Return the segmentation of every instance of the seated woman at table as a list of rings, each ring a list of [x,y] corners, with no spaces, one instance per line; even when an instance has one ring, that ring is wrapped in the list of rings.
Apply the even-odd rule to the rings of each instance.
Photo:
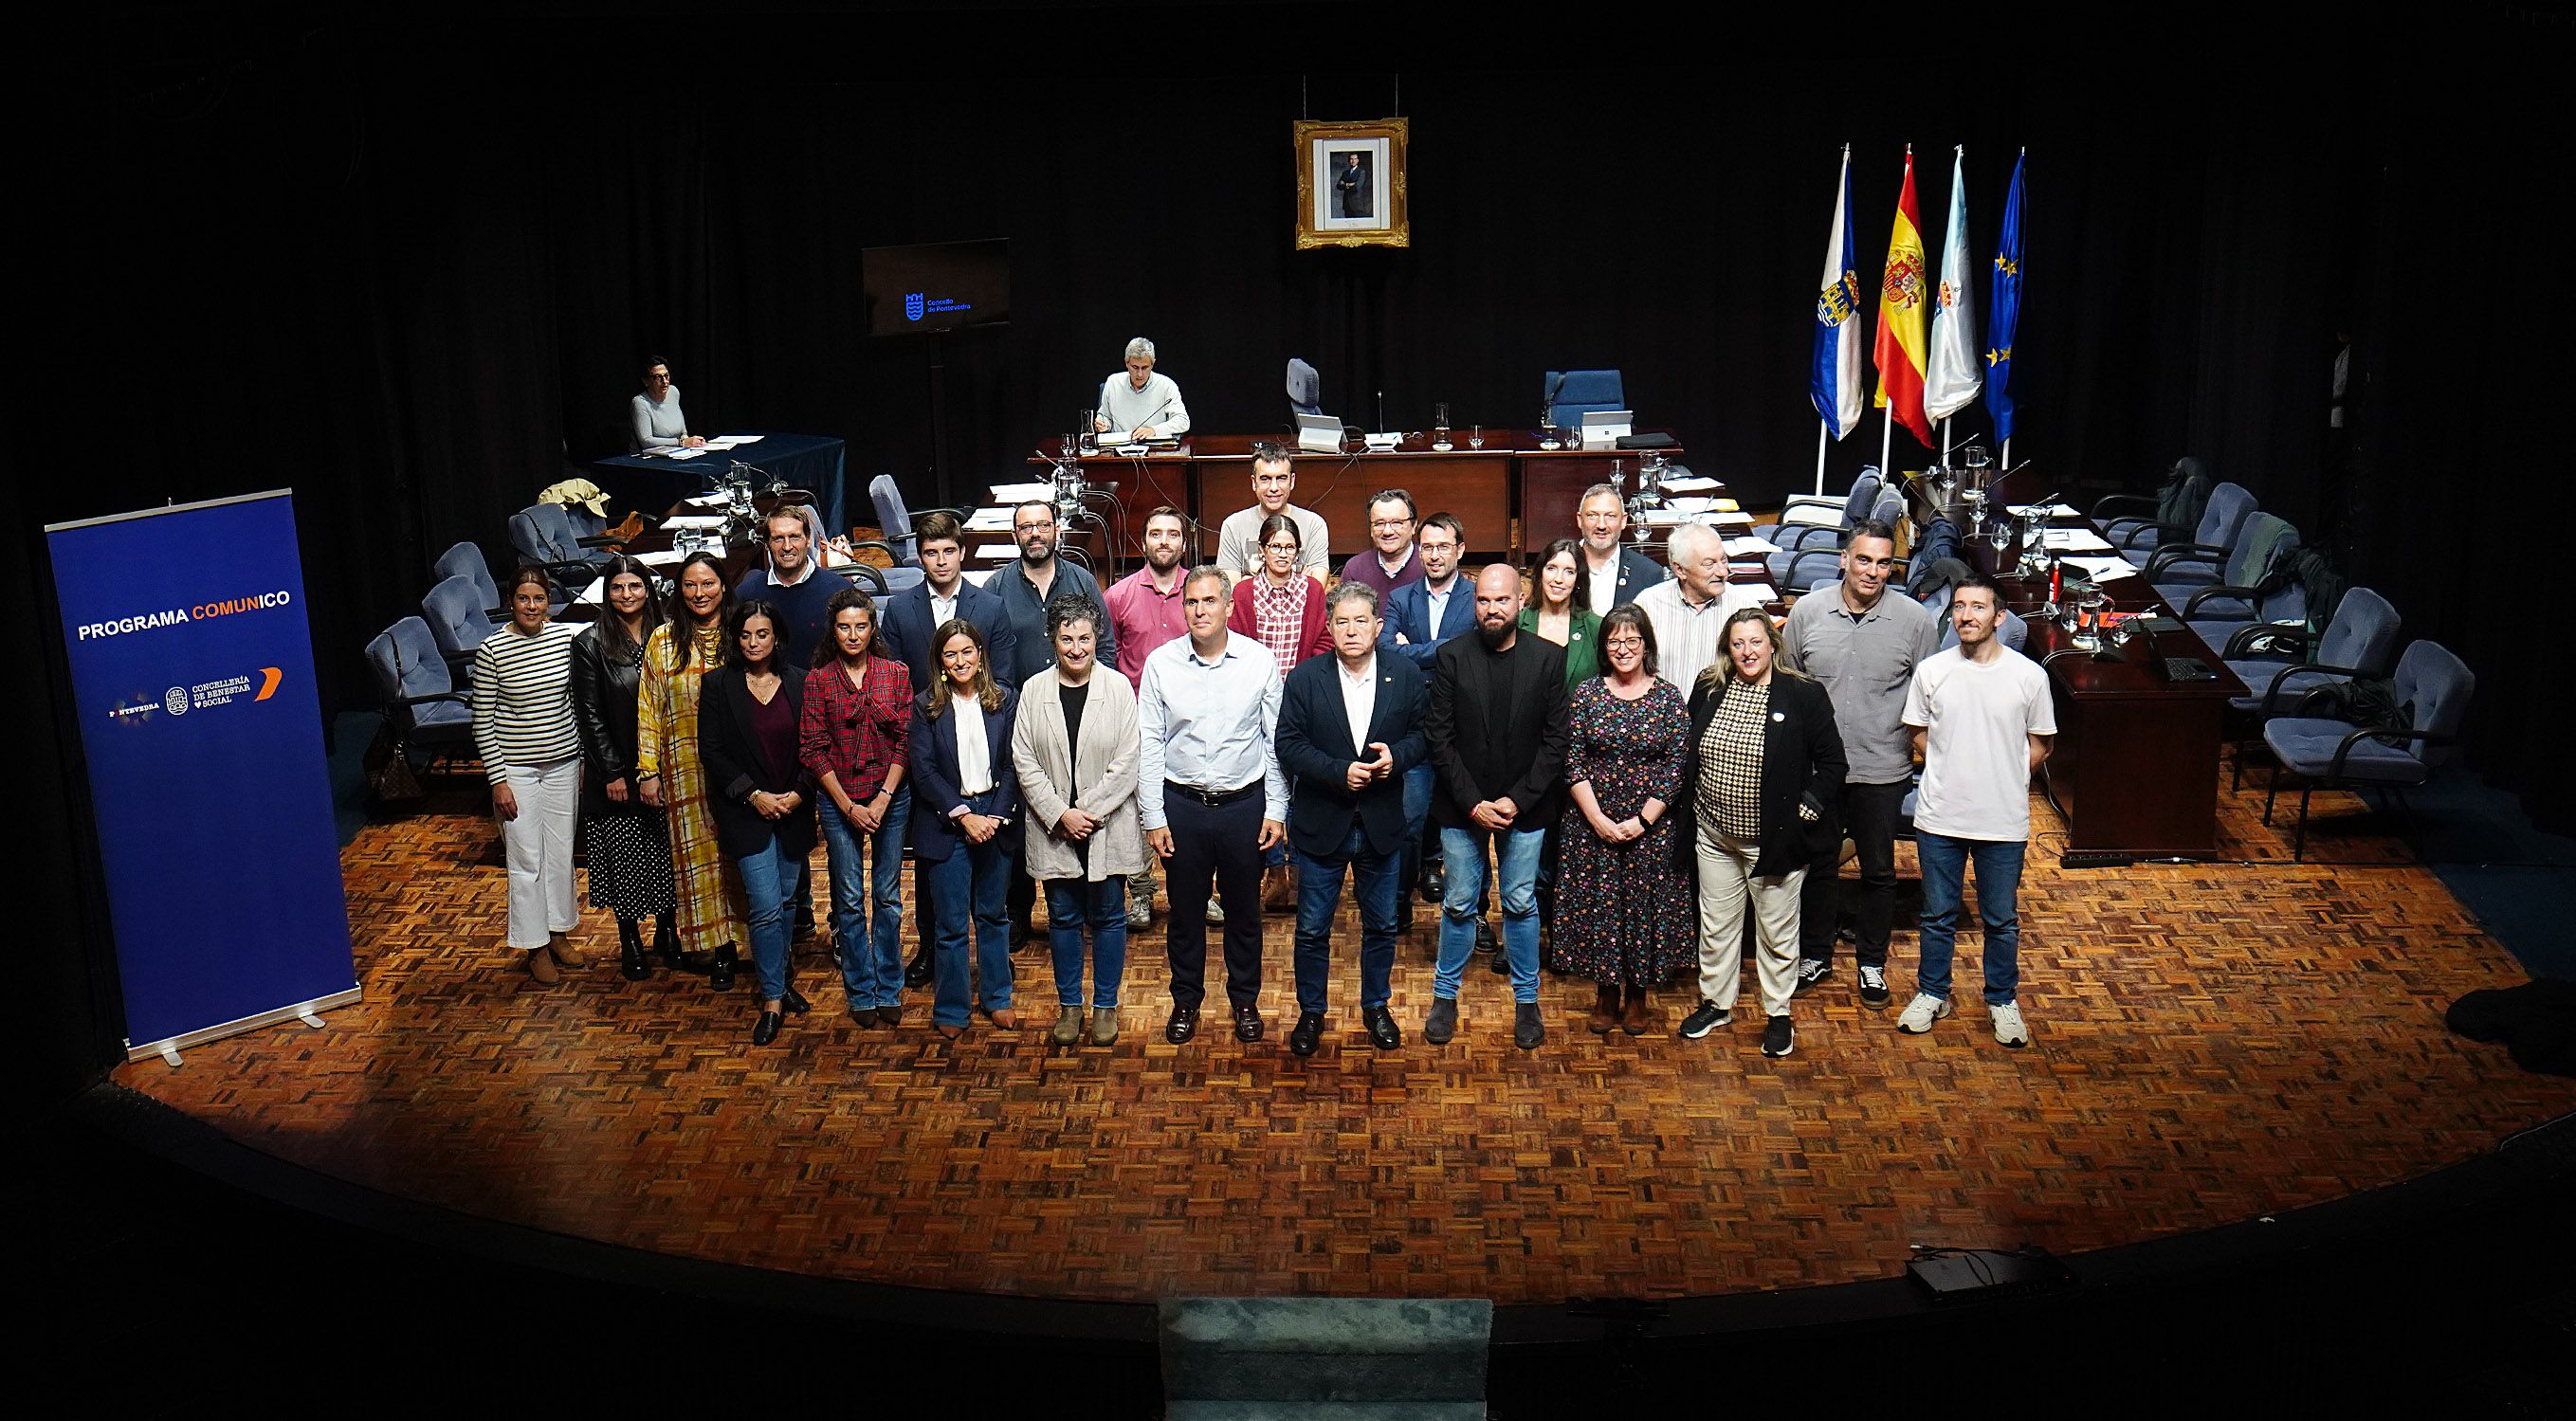
[[[706,444],[705,438],[689,434],[678,391],[672,383],[667,362],[657,357],[648,361],[642,373],[643,389],[630,403],[630,453],[678,447],[698,447]]]
[[[764,601],[739,603],[724,624],[727,662],[704,677],[698,739],[720,846],[737,870],[749,908],[748,929],[763,1004],[751,1037],[756,1046],[775,1041],[785,1010],[804,1014],[809,1005],[790,983],[788,897],[799,888],[816,839],[812,779],[798,755],[804,681],[782,662],[778,609]]]
[[[749,940],[738,905],[741,892],[719,847],[699,745],[702,678],[727,659],[724,623],[733,601],[717,559],[702,550],[688,555],[677,572],[677,605],[671,619],[650,633],[638,689],[636,770],[639,792],[648,806],[666,811],[684,963],[691,971],[708,971],[712,987],[725,991],[733,986],[739,944]]]

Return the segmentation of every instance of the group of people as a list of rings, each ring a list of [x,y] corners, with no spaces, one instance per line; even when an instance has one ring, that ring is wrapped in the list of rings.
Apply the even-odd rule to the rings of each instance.
[[[1468,530],[1392,488],[1369,500],[1369,545],[1331,576],[1324,519],[1296,503],[1293,455],[1264,445],[1251,463],[1252,505],[1223,520],[1215,563],[1186,567],[1192,522],[1170,507],[1146,516],[1140,569],[1106,589],[1057,552],[1056,510],[1041,501],[1014,510],[1018,556],[980,587],[964,577],[964,528],[936,513],[913,530],[926,581],[880,603],[820,563],[822,533],[810,509],[780,509],[766,521],[767,564],[733,587],[704,552],[680,563],[666,609],[646,568],[622,556],[606,565],[600,617],[579,632],[548,619],[554,595],[543,569],[521,569],[510,585],[511,620],[475,654],[475,729],[508,849],[508,940],[540,984],[578,966],[571,847],[579,824],[593,904],[618,918],[623,975],[693,969],[730,988],[747,946],[761,999],[751,1036],[764,1046],[809,1005],[790,977],[790,942],[811,924],[807,869],[819,837],[828,862],[831,942],[858,1022],[899,1026],[905,988],[934,984],[931,1024],[953,1038],[976,1018],[1016,1028],[1012,952],[1045,898],[1063,1045],[1115,1042],[1129,930],[1151,925],[1157,881],[1168,904],[1169,1042],[1193,1040],[1205,1005],[1208,930],[1221,928],[1226,1010],[1239,1040],[1264,1037],[1262,899],[1294,908],[1292,1052],[1315,1052],[1328,1025],[1333,925],[1347,879],[1357,902],[1362,1028],[1380,1050],[1402,1045],[1389,980],[1414,893],[1442,905],[1432,1001],[1419,1029],[1436,1046],[1463,1031],[1468,967],[1481,948],[1510,982],[1514,1044],[1538,1047],[1540,959],[1597,984],[1587,1029],[1641,1034],[1657,1026],[1650,995],[1686,984],[1680,1036],[1697,1040],[1732,1023],[1749,938],[1767,1056],[1794,1051],[1793,999],[1833,977],[1844,839],[1859,858],[1853,937],[1859,1002],[1887,1008],[1895,841],[1909,791],[1924,888],[1917,987],[1896,1025],[1917,1034],[1951,1013],[1951,963],[1968,865],[1978,878],[1986,1000],[1997,1040],[2019,1047],[2016,903],[2030,780],[2055,731],[2045,676],[1997,638],[1997,590],[1979,577],[1956,586],[1946,620],[1892,589],[1894,531],[1864,523],[1842,551],[1842,578],[1800,598],[1782,626],[1729,580],[1723,540],[1697,523],[1674,530],[1666,569],[1627,544],[1625,502],[1609,484],[1586,490],[1575,536],[1549,543],[1531,569],[1462,567]],[[905,849],[911,850],[920,953],[907,964],[898,949]],[[1483,922],[1489,882],[1500,902],[1501,933]]]

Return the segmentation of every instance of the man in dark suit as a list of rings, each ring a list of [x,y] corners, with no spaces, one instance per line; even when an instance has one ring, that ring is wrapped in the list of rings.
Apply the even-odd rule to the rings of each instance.
[[[1625,535],[1629,525],[1624,500],[1617,486],[1602,482],[1587,489],[1579,502],[1577,523],[1587,567],[1592,609],[1596,615],[1606,615],[1612,608],[1635,601],[1637,593],[1666,579],[1666,569],[1640,550],[1627,544]]]
[[[1345,865],[1353,872],[1361,922],[1362,1012],[1372,1043],[1381,1050],[1398,1048],[1403,1038],[1388,1008],[1405,835],[1403,777],[1427,752],[1422,728],[1429,696],[1424,678],[1408,659],[1381,653],[1377,593],[1365,583],[1345,581],[1326,596],[1326,623],[1335,655],[1306,659],[1286,677],[1276,738],[1277,759],[1292,788],[1288,836],[1296,859],[1299,893],[1294,943],[1295,982],[1300,1014],[1289,1040],[1293,1053],[1307,1057],[1317,1049],[1325,1023],[1330,930],[1340,900]]]
[[[1384,604],[1380,648],[1411,662],[1428,677],[1438,645],[1469,630],[1475,625],[1471,584],[1460,576],[1464,539],[1463,523],[1451,513],[1437,512],[1421,523],[1416,549],[1423,577],[1392,590]],[[1437,844],[1422,844],[1434,783],[1432,768],[1426,760],[1405,775],[1404,792],[1408,848],[1402,876],[1406,883],[1416,883],[1425,902],[1442,900],[1446,885]]]
[[[1373,190],[1369,172],[1359,151],[1345,152],[1346,165],[1335,173],[1336,216],[1347,218],[1365,218],[1373,215]]]
[[[953,514],[933,511],[916,522],[916,548],[926,576],[925,582],[887,599],[880,618],[880,637],[888,654],[906,663],[914,695],[925,693],[940,674],[935,637],[937,627],[954,618],[973,623],[986,637],[988,664],[995,680],[1015,692],[1018,684],[1017,637],[1009,610],[1001,597],[964,580],[963,526]],[[934,969],[928,894],[915,890],[915,911],[919,945],[904,974],[908,987],[927,986]],[[908,779],[889,808],[886,822],[910,825],[912,785]]]
[[[1461,974],[1474,943],[1472,923],[1482,895],[1486,846],[1494,847],[1504,916],[1504,938],[1516,1004],[1514,1042],[1523,1049],[1535,1048],[1545,1037],[1537,1005],[1539,929],[1535,888],[1545,835],[1563,804],[1568,708],[1563,649],[1516,628],[1522,601],[1519,570],[1499,562],[1483,568],[1475,584],[1476,633],[1441,644],[1435,659],[1426,736],[1439,783],[1433,806],[1449,868],[1434,999],[1423,1033],[1427,1042],[1444,1045],[1456,1031]]]

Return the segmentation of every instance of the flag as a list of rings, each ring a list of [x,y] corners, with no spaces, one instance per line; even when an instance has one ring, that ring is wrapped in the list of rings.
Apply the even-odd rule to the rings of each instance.
[[[1967,232],[1963,146],[1954,153],[1954,171],[1946,236],[1930,336],[1931,361],[1924,396],[1926,411],[1931,420],[1945,420],[1974,401],[1983,380],[1976,339],[1971,262]]]
[[[2024,174],[2026,152],[2016,160],[2001,228],[1992,282],[1992,316],[1986,360],[1988,368],[1984,396],[1998,442],[2011,439],[2016,409],[2008,391],[2022,282],[2022,215],[2025,195]]]
[[[1839,441],[1858,425],[1862,411],[1862,386],[1857,328],[1861,288],[1854,263],[1856,250],[1850,199],[1849,145],[1844,146],[1841,176],[1815,310],[1816,327],[1811,362],[1811,396],[1815,409],[1831,434]]]
[[[1873,406],[1888,408],[1895,422],[1903,424],[1927,448],[1934,445],[1923,403],[1926,277],[1913,172],[1911,148],[1909,144],[1900,196],[1882,279],[1874,353],[1879,379]]]

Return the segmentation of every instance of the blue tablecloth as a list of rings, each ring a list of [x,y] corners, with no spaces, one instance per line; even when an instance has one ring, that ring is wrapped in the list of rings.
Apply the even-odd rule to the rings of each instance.
[[[836,534],[848,532],[844,504],[845,446],[843,439],[764,431],[729,431],[764,435],[757,443],[674,463],[665,457],[617,456],[594,461],[592,479],[610,494],[612,520],[632,508],[657,516],[680,498],[703,491],[711,478],[720,478],[734,461],[750,465],[789,484],[814,491],[826,529]]]

